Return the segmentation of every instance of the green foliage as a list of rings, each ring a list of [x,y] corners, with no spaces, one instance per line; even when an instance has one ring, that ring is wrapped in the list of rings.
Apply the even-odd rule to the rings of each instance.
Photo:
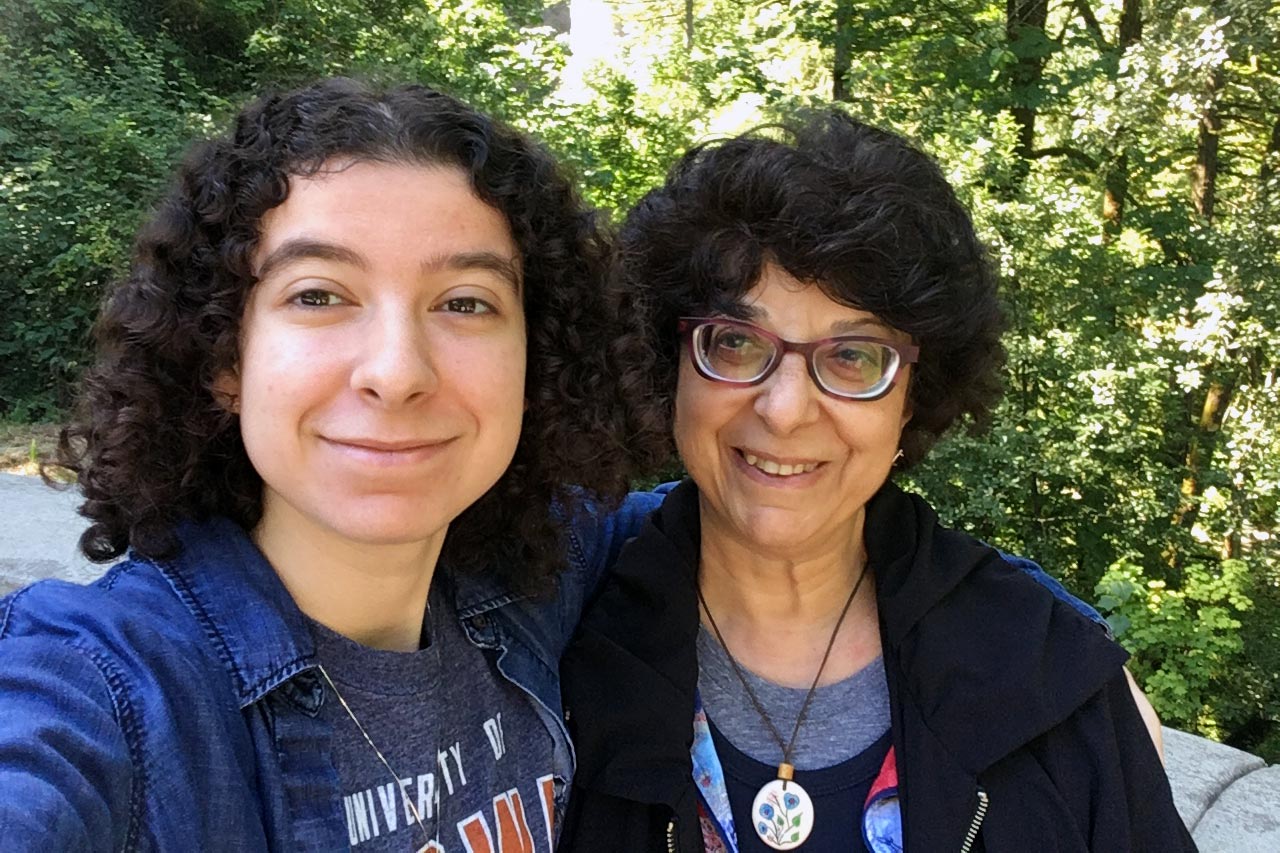
[[[1124,558],[1109,568],[1097,586],[1097,602],[1118,637],[1135,656],[1130,667],[1169,726],[1221,735],[1223,720],[1213,698],[1222,691],[1231,688],[1242,664],[1241,617],[1254,606],[1246,591],[1250,583],[1248,570],[1240,560],[1226,560],[1216,565],[1194,564],[1185,567],[1181,589],[1171,588],[1165,580],[1148,580],[1141,564]]]
[[[342,74],[396,81],[417,81],[464,97],[474,104],[504,116],[522,116],[539,109],[552,90],[552,77],[563,62],[562,47],[538,18],[541,7],[528,2],[504,3],[494,0],[335,0],[321,4],[304,0],[280,0],[272,20],[249,34],[243,51],[255,89],[262,85],[293,85],[321,75]]]
[[[985,435],[952,435],[908,478],[950,522],[1038,560],[1087,600],[1097,594],[1164,719],[1280,760],[1280,373],[1280,27],[1272,0],[1205,0],[1147,14],[1139,35],[1120,45],[1122,3],[1089,1],[1051,5],[1046,26],[1007,25],[1006,4],[975,0],[770,0],[745,6],[735,0],[660,0],[619,6],[602,62],[569,74],[573,33],[559,33],[542,0],[176,0],[157,7],[141,0],[31,0],[6,11],[0,42],[0,289],[0,418],[56,417],[85,356],[88,324],[105,285],[125,263],[128,242],[186,139],[204,133],[253,91],[331,72],[420,81],[447,89],[543,137],[579,172],[587,199],[616,214],[635,202],[689,145],[759,123],[796,104],[826,103],[840,81],[850,113],[907,135],[935,155],[971,210],[1002,275],[1011,323],[1006,396]],[[1019,146],[1028,118],[1035,132],[1031,151]]]
[[[174,155],[190,137],[205,130],[211,99],[198,91],[176,62],[176,47],[165,39],[141,40],[111,8],[89,7],[76,0],[40,0],[12,9],[0,47],[0,183],[0,255],[7,259],[0,280],[0,298],[7,307],[0,322],[0,360],[7,368],[0,376],[0,411],[12,417],[39,418],[53,415],[67,403],[67,388],[84,360],[89,325],[104,286],[121,268],[137,224],[171,167]]]
[[[606,210],[624,211],[661,180],[671,162],[682,153],[691,141],[687,128],[688,119],[674,110],[645,103],[634,84],[623,75],[603,69],[595,79],[591,99],[585,103],[565,105],[538,128],[540,135],[572,163],[581,177],[584,194],[588,201]]]

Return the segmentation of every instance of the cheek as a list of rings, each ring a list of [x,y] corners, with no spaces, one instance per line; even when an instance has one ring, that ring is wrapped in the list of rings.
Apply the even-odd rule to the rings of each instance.
[[[717,438],[723,418],[715,390],[704,387],[707,383],[693,372],[692,368],[682,365],[675,397],[673,423],[673,438],[678,453],[687,471],[693,476],[713,465],[718,457]]]
[[[697,395],[691,389],[692,380],[686,374],[686,365],[681,364],[673,406],[673,423],[672,427],[673,437],[677,452],[688,468],[690,458],[695,454],[694,440],[697,433],[697,425],[699,418]]]
[[[262,329],[246,336],[240,359],[240,376],[243,401],[270,408],[278,408],[314,395],[346,379],[342,364],[343,343],[320,335],[304,335],[282,329],[272,330]]]
[[[520,336],[499,346],[479,346],[472,349],[455,366],[453,384],[464,395],[477,421],[501,434],[504,442],[513,445],[518,438],[525,406],[526,361],[527,355],[524,338]]]
[[[840,419],[842,436],[846,445],[875,457],[883,456],[890,460],[898,448],[902,430],[909,418],[906,412],[904,397],[897,392],[871,405],[875,408],[847,411]]]

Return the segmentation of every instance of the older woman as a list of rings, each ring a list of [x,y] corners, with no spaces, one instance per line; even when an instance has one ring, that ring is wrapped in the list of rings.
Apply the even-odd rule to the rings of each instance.
[[[919,462],[940,434],[966,415],[981,423],[998,397],[1002,320],[992,272],[967,214],[933,162],[903,141],[832,112],[811,116],[774,136],[750,135],[693,150],[629,217],[620,238],[619,287],[647,317],[647,327],[618,348],[652,360],[653,395],[666,406],[675,443],[689,474],[624,552],[614,575],[589,612],[563,664],[564,693],[580,763],[559,849],[574,851],[976,851],[1191,850],[1193,844],[1177,816],[1160,760],[1125,677],[1125,653],[1075,607],[991,548],[941,524],[927,503],[889,483],[890,474]]]

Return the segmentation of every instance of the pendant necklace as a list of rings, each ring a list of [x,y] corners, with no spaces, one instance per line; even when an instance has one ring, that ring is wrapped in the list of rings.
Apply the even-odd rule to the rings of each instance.
[[[317,664],[318,671],[333,692],[339,703],[384,767],[395,781],[398,790],[400,778],[382,752],[377,746],[322,664]],[[404,800],[421,832],[425,842],[421,847],[415,848],[415,853],[431,853],[444,850],[439,841],[439,831],[442,822],[440,812],[442,808],[438,805],[435,823],[436,833],[434,837],[428,831],[415,803],[405,795]],[[438,640],[433,629],[429,602],[426,609],[428,630],[431,636],[431,646],[437,646],[435,653],[438,665],[441,664],[441,655],[438,646]]]
[[[795,768],[791,762],[798,735],[823,672],[832,652],[837,635],[866,576],[867,568],[865,563],[832,632],[817,672],[800,708],[789,740],[784,742],[782,736],[763,706],[742,669],[728,648],[703,595],[700,583],[696,587],[699,600],[715,635],[754,708],[781,750],[782,759],[777,768],[777,776],[759,789],[752,806],[751,820],[757,836],[772,849],[786,851],[800,847],[808,838],[813,829],[815,817],[812,800],[802,786],[794,781]]]

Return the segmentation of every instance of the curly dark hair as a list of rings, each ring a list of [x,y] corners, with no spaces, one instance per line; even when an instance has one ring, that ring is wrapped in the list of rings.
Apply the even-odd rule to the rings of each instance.
[[[632,463],[644,443],[627,442],[629,416],[619,391],[636,380],[611,370],[607,353],[615,331],[603,289],[610,246],[595,213],[583,205],[572,184],[542,146],[446,95],[418,85],[381,90],[341,77],[254,101],[239,114],[230,133],[192,147],[156,214],[138,235],[131,271],[108,295],[95,329],[99,357],[85,374],[75,417],[60,439],[59,464],[76,472],[85,500],[80,513],[93,521],[79,543],[91,560],[111,560],[130,548],[146,557],[163,558],[178,550],[175,522],[224,514],[249,531],[262,517],[262,483],[242,444],[237,418],[217,399],[215,380],[236,366],[242,315],[255,278],[250,268],[264,214],[286,201],[290,177],[312,175],[331,159],[460,167],[479,198],[504,214],[522,256],[528,348],[526,411],[513,463],[497,483],[449,527],[442,558],[457,570],[487,570],[524,589],[544,588],[565,560],[559,528],[585,497],[608,505],[625,494]]]
[[[965,415],[984,426],[1002,390],[999,378],[1005,354],[999,338],[1006,325],[991,264],[968,215],[933,160],[896,135],[870,127],[835,109],[798,111],[788,121],[692,149],[672,167],[664,184],[646,195],[630,213],[619,233],[612,286],[615,300],[644,321],[615,346],[631,365],[647,364],[653,398],[661,413],[649,429],[669,434],[680,354],[677,320],[680,316],[743,315],[742,298],[759,280],[765,263],[775,264],[800,281],[816,284],[833,301],[863,310],[911,336],[921,349],[908,392],[913,415],[902,435],[900,470],[921,460],[940,435]]]

